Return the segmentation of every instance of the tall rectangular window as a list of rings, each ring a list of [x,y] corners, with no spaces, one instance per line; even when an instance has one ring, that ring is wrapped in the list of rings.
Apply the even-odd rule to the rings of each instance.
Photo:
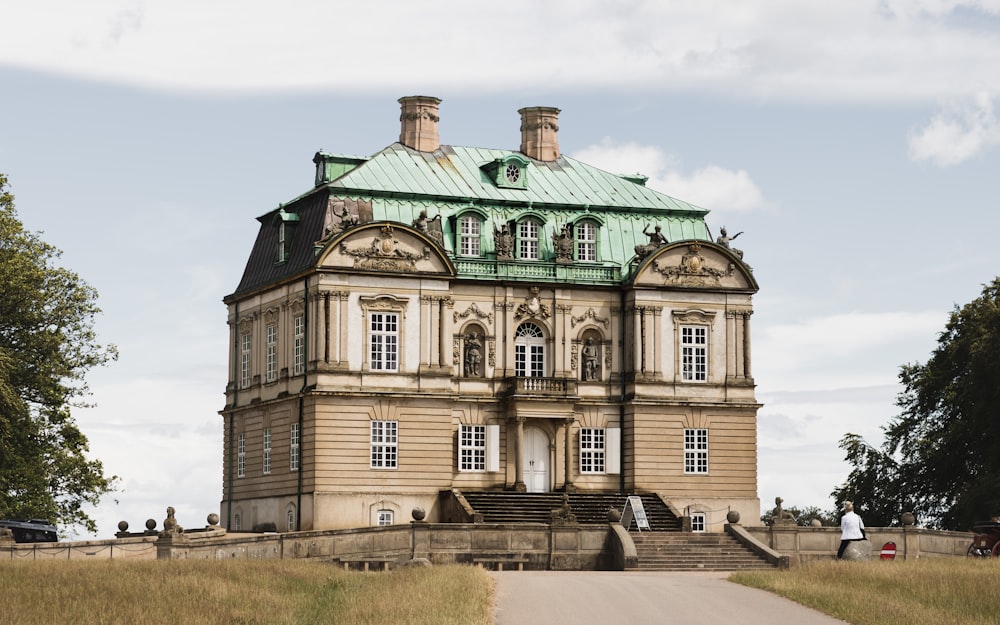
[[[690,516],[692,532],[697,532],[702,533],[706,531],[706,514],[699,512],[692,512]]]
[[[486,425],[469,425],[461,424],[459,428],[459,471],[475,471],[480,472],[486,470]]]
[[[240,335],[240,388],[246,388],[250,386],[251,380],[251,334],[248,332]]]
[[[581,428],[580,433],[580,473],[605,473],[605,432],[604,428]]]
[[[298,423],[292,423],[290,427],[290,471],[298,471],[300,463],[300,429]]]
[[[271,429],[266,427],[263,432],[262,460],[263,472],[266,475],[271,473],[271,456],[272,442]]]
[[[684,472],[687,474],[708,474],[708,429],[684,429]]]
[[[277,329],[275,324],[267,324],[266,330],[265,378],[267,382],[274,382],[277,378]]]
[[[681,326],[681,360],[682,380],[688,382],[702,382],[707,381],[708,358],[707,346],[708,326],[696,326]]]
[[[460,218],[459,225],[459,235],[460,239],[459,252],[461,256],[481,256],[481,221],[477,216],[467,215]]]
[[[371,312],[370,317],[369,337],[370,349],[370,368],[374,371],[382,371],[393,372],[398,371],[399,313]]]
[[[529,260],[537,260],[540,258],[539,251],[539,224],[531,220],[526,220],[518,223],[518,240],[519,258]]]
[[[237,477],[241,478],[245,476],[246,464],[246,434],[242,432],[237,434]]]
[[[388,469],[397,469],[398,435],[398,421],[392,421],[372,421],[370,429],[371,468]]]
[[[593,262],[597,260],[597,229],[594,223],[589,221],[584,221],[576,225],[577,260],[587,262]]]
[[[303,315],[298,315],[293,318],[293,375],[300,375],[304,373],[305,367],[305,324]]]

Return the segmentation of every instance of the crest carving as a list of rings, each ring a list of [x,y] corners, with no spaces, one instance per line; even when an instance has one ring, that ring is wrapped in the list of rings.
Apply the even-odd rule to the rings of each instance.
[[[681,286],[699,286],[718,285],[723,277],[731,276],[736,270],[735,264],[729,263],[727,269],[723,270],[708,266],[707,261],[700,251],[701,245],[697,243],[691,243],[688,247],[688,251],[681,259],[679,264],[674,266],[661,266],[658,261],[652,261],[653,270],[664,276],[666,284],[675,284]]]
[[[385,224],[369,246],[350,249],[345,243],[341,243],[341,251],[346,255],[352,256],[355,260],[354,267],[358,269],[382,271],[404,271],[414,269],[418,260],[427,260],[430,256],[430,249],[425,246],[421,254],[417,254],[401,249],[399,241],[395,237],[391,226]]]
[[[526,298],[524,303],[518,305],[514,315],[515,319],[520,319],[526,317],[533,316],[543,319],[547,319],[551,316],[551,312],[548,306],[540,301],[538,295],[539,291],[539,287],[532,287],[529,294]]]

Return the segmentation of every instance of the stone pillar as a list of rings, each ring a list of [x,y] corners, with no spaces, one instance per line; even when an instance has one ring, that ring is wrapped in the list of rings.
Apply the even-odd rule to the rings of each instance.
[[[523,470],[524,452],[524,417],[515,417],[516,428],[515,441],[515,480],[514,489],[519,492],[526,492],[526,487],[524,480]]]
[[[752,311],[746,311],[743,316],[743,359],[744,367],[743,374],[748,379],[752,378],[751,367],[751,354],[750,331],[750,318],[752,314]]]
[[[348,314],[349,292],[339,292],[339,297],[340,303],[338,317],[335,325],[339,328],[339,337],[336,348],[337,360],[338,364],[344,364],[348,357],[347,350],[349,331],[349,320],[350,318]],[[365,347],[362,347],[362,352],[366,351]],[[360,327],[359,331],[364,332]]]
[[[448,311],[454,307],[454,300],[449,297],[444,297],[439,300],[440,309],[439,314],[440,325],[439,330],[439,358],[438,365],[443,368],[452,369],[452,356],[453,350],[449,349],[449,339],[452,335],[452,319],[453,315]]]
[[[632,310],[633,314],[633,342],[634,348],[633,359],[633,363],[632,371],[637,375],[644,371],[642,336],[642,309],[638,306],[634,306]]]
[[[726,366],[726,379],[734,379],[740,375],[737,364],[739,361],[737,352],[741,351],[737,338],[737,317],[739,313],[735,311],[727,311],[726,316],[726,351],[727,355]]]
[[[661,322],[662,307],[656,307],[651,308],[653,328],[652,337],[652,372],[655,377],[659,379],[661,372],[660,364],[662,357]]]
[[[572,427],[575,421],[572,417],[564,420],[565,432],[565,483],[564,488],[567,493],[576,490],[573,481],[573,446]]]

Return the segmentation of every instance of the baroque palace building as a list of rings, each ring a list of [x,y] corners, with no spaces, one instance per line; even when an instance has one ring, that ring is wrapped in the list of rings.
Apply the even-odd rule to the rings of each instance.
[[[261,226],[239,285],[226,299],[231,349],[224,422],[222,521],[232,532],[272,526],[280,531],[347,528],[408,522],[413,508],[423,507],[430,522],[441,519],[441,492],[480,490],[655,493],[698,522],[734,509],[746,519],[758,519],[755,385],[751,374],[750,319],[757,282],[724,233],[713,243],[703,209],[647,188],[643,175],[614,175],[560,154],[557,108],[522,108],[519,151],[441,145],[438,130],[440,99],[418,96],[401,98],[400,139],[371,157],[316,153],[314,186],[303,194],[258,218]]]

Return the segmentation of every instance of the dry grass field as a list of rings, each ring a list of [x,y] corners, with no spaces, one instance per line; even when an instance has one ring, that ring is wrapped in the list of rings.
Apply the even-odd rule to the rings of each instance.
[[[738,583],[770,591],[855,625],[997,625],[1000,621],[1000,559],[935,558],[907,561],[888,561],[850,562],[826,561],[784,571],[747,572],[734,575],[730,579]]]
[[[467,566],[442,566],[402,569],[386,573],[347,573],[327,563],[287,560],[186,560],[182,561],[50,561],[38,562],[0,561],[0,623],[7,625],[51,625],[58,622],[79,625],[176,625],[184,623],[216,623],[228,625],[300,625],[340,623],[355,625],[489,625],[492,617],[492,582],[487,571]]]

